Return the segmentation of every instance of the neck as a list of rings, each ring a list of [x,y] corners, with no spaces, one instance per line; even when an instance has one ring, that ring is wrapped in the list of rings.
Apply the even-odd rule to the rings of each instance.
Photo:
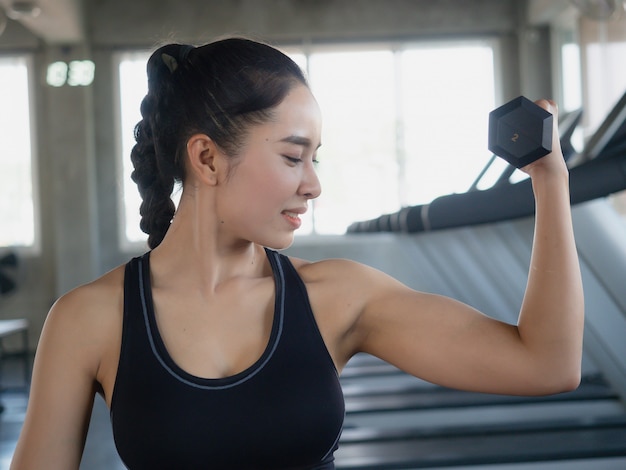
[[[183,194],[177,213],[163,241],[151,254],[151,267],[155,283],[160,281],[175,284],[184,282],[187,287],[195,286],[203,290],[214,290],[223,282],[236,277],[259,277],[267,270],[264,248],[249,241],[234,238],[222,232],[220,222],[210,209],[189,200]]]

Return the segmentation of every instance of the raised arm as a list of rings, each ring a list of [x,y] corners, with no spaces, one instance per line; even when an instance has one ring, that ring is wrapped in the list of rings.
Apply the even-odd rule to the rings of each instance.
[[[356,343],[355,349],[372,353],[393,363],[410,373],[440,384],[463,389],[510,394],[548,394],[574,389],[580,381],[584,307],[582,284],[572,225],[569,195],[568,171],[563,159],[559,143],[556,105],[546,100],[536,102],[555,115],[552,153],[524,168],[531,178],[536,200],[535,231],[527,286],[517,325],[511,325],[492,319],[461,303],[444,297],[415,292],[377,272],[369,271],[353,275],[364,287],[359,290],[364,299],[352,335]]]
[[[570,204],[568,172],[562,157],[555,119],[553,139],[553,153],[546,158],[538,160],[525,169],[531,177],[536,201],[535,229],[528,282],[518,324],[520,339],[529,350],[555,376],[569,377],[573,385],[579,381],[582,351],[584,312],[584,297],[580,270],[573,232]],[[558,111],[555,104],[544,99],[537,103],[557,116]]]

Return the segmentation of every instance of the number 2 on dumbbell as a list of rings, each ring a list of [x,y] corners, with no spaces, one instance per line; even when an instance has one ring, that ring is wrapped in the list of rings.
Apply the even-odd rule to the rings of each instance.
[[[489,115],[489,139],[488,148],[496,155],[502,158],[517,168],[521,168],[551,152],[552,148],[552,137],[553,115],[525,97],[521,96],[492,111]]]

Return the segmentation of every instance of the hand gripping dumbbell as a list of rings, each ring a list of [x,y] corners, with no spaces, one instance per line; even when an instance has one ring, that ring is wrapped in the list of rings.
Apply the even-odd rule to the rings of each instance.
[[[489,130],[488,147],[491,152],[505,160],[517,168],[521,168],[544,156],[552,151],[553,115],[525,97],[520,96],[490,112],[489,117]]]

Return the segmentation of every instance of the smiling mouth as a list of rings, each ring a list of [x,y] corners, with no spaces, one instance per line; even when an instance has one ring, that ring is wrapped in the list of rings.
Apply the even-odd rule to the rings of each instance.
[[[283,210],[283,214],[288,217],[292,219],[294,219],[298,220],[299,218],[299,214],[294,212],[284,211]]]
[[[286,211],[282,211],[282,215],[285,219],[291,225],[292,229],[297,229],[301,226],[302,222],[300,218],[300,214],[296,212]]]

